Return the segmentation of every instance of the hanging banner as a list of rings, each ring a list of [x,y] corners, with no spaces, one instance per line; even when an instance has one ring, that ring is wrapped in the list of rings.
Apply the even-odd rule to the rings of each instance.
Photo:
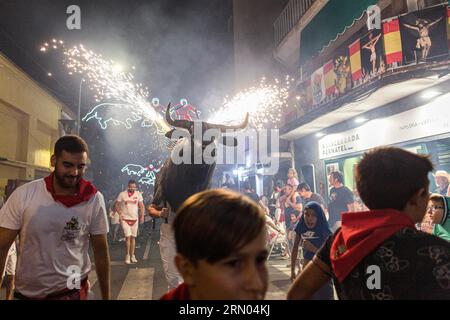
[[[340,96],[344,94],[351,89],[352,83],[350,61],[348,54],[348,50],[347,46],[342,46],[338,51],[333,60],[335,77],[336,77],[336,90],[338,95]]]
[[[322,67],[321,67],[314,72],[311,77],[312,86],[313,102],[314,105],[320,104],[324,99],[326,95],[325,90],[324,72],[324,68]]]
[[[349,50],[350,62],[352,76],[353,86],[358,86],[363,74],[362,73],[361,51],[360,39],[359,39],[349,46]]]
[[[403,64],[409,64],[423,62],[447,56],[449,52],[448,48],[447,27],[447,6],[438,6],[407,14],[399,17],[403,52]]]
[[[401,64],[403,57],[403,52],[401,38],[399,18],[395,18],[393,20],[387,21],[383,23],[384,43],[386,64],[389,66],[395,63]]]
[[[383,52],[382,31],[376,29],[369,32],[366,36],[361,39],[361,57],[363,78],[363,82],[366,82],[379,75],[385,71],[385,63],[384,59]]]

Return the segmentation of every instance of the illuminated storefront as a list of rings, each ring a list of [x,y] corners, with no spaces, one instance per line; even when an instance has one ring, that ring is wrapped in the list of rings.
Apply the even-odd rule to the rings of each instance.
[[[431,102],[416,108],[387,117],[370,120],[359,126],[349,130],[324,136],[318,142],[319,158],[322,162],[327,176],[332,171],[338,170],[344,173],[345,185],[356,193],[355,178],[355,167],[365,151],[381,146],[397,146],[419,154],[427,154],[431,156],[436,169],[450,171],[450,94],[447,93],[436,98]],[[435,190],[434,180],[430,175],[430,190]],[[359,118],[359,122],[365,120]]]

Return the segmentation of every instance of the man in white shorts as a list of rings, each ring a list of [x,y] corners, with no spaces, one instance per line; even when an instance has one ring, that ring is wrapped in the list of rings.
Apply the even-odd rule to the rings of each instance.
[[[126,251],[125,262],[126,264],[137,263],[137,260],[135,256],[135,250],[136,242],[135,240],[137,236],[139,223],[144,223],[144,207],[142,194],[137,191],[137,182],[131,179],[128,183],[128,188],[119,194],[117,198],[115,207],[119,215],[126,240]]]
[[[0,274],[3,275],[9,250],[20,233],[20,244],[16,274],[14,298],[24,300],[86,300],[89,292],[88,276],[91,271],[91,264],[88,247],[92,247],[98,281],[103,299],[110,299],[110,260],[107,242],[108,224],[104,199],[102,194],[88,181],[83,179],[88,161],[88,145],[79,136],[65,136],[57,140],[51,160],[51,165],[56,169],[50,176],[27,183],[14,191],[0,211]]]

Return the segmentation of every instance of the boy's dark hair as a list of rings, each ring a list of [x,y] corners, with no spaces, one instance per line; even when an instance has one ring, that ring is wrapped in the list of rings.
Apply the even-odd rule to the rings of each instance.
[[[128,181],[128,185],[133,184],[135,184],[137,187],[137,182],[134,180],[132,179]]]
[[[414,154],[399,148],[388,147],[386,148],[378,148],[364,154],[363,158],[357,167],[356,174],[356,181],[357,189],[361,198],[368,208],[373,210],[378,209],[392,209],[403,210],[413,195],[422,188],[428,188],[429,183],[427,174],[433,170],[433,166],[428,156]]]
[[[89,155],[89,149],[87,144],[81,137],[73,135],[67,135],[58,139],[54,147],[54,154],[57,158],[58,157],[62,154],[62,150],[73,154],[77,153],[81,153],[85,152]]]
[[[334,171],[329,174],[334,178],[332,179],[334,179],[341,183],[345,182],[344,181],[344,177],[343,174],[339,171]]]
[[[301,191],[303,188],[305,191],[309,191],[307,192],[311,191],[311,189],[309,185],[307,183],[303,182],[304,183],[300,183],[297,189],[299,190],[297,191]]]
[[[229,256],[235,251],[243,247],[259,236],[266,224],[265,215],[261,208],[251,200],[241,194],[227,190],[218,189],[197,193],[186,200],[178,210],[173,225],[176,247],[178,252],[189,260],[194,263],[204,259],[210,263],[214,263]]]

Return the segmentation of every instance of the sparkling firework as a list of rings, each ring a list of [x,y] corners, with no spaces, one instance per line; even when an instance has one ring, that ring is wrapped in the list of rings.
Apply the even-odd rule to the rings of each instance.
[[[106,122],[109,121],[116,125],[124,124],[129,129],[131,126],[130,122],[134,122],[142,119],[146,123],[145,127],[153,125],[157,128],[157,133],[162,134],[171,129],[164,120],[161,114],[156,111],[148,100],[149,96],[148,88],[139,83],[135,83],[133,74],[123,72],[119,66],[111,60],[106,60],[101,55],[97,54],[81,45],[68,48],[64,47],[64,42],[53,39],[42,46],[41,51],[46,52],[52,49],[56,50],[61,49],[64,55],[64,65],[67,67],[69,75],[79,74],[87,83],[89,87],[94,93],[94,99],[98,104],[84,118],[86,122],[94,118],[98,120],[104,130],[107,126]],[[113,116],[96,117],[89,115],[99,114],[100,109],[104,110],[108,108],[113,108],[119,106],[126,106],[127,113],[133,117],[121,117],[118,119]]]
[[[272,84],[268,83],[266,78],[262,78],[259,85],[250,88],[240,92],[230,99],[226,96],[222,107],[214,111],[208,122],[215,123],[228,123],[240,121],[247,112],[250,114],[250,122],[256,129],[269,128],[278,128],[281,122],[283,110],[287,105],[289,94],[290,83],[294,81],[291,77],[286,76],[284,85],[280,84],[279,80],[275,79]]]

